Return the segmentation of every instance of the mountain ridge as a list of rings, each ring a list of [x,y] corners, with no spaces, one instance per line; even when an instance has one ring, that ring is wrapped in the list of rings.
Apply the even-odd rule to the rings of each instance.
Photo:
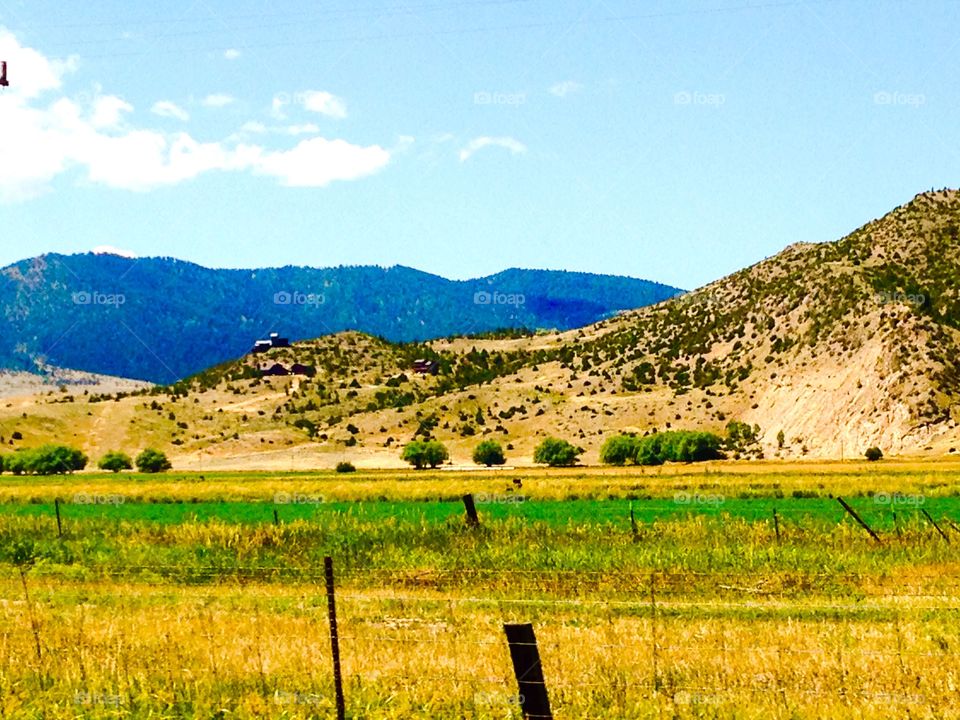
[[[405,343],[450,335],[488,332],[504,328],[564,329],[586,325],[620,310],[656,302],[679,293],[679,289],[646,280],[560,271],[510,269],[490,276],[456,281],[404,266],[285,267],[248,269],[216,269],[169,257],[131,258],[116,255],[87,253],[71,255],[50,253],[17,262],[0,270],[0,367],[22,371],[49,365],[109,375],[170,382],[246,352],[255,340],[274,330],[297,340],[354,329]]]

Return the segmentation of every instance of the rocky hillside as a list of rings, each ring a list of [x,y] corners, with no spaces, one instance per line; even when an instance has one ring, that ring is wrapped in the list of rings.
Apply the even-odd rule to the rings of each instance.
[[[94,454],[113,446],[135,450],[149,443],[171,450],[179,467],[315,467],[349,459],[362,466],[399,465],[398,447],[414,437],[436,437],[449,444],[454,463],[468,463],[471,449],[481,437],[497,437],[507,448],[510,463],[529,464],[533,446],[548,434],[566,437],[586,448],[585,461],[596,462],[599,445],[613,432],[677,428],[721,430],[733,419],[757,427],[765,457],[860,457],[866,448],[878,444],[886,454],[945,453],[960,444],[960,370],[958,366],[960,193],[953,191],[928,192],[837,242],[799,245],[692,293],[572,331],[439,340],[421,344],[396,344],[357,333],[332,335],[216,366],[175,385],[128,395],[59,394],[21,399],[0,412],[0,437],[19,430],[26,445],[52,438],[75,439]],[[313,367],[308,375],[263,376],[264,369],[277,365],[289,370],[296,363]],[[436,375],[412,372],[417,358],[436,362]]]

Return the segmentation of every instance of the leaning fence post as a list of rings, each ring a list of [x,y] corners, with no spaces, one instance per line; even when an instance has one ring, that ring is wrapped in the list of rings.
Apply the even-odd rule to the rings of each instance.
[[[503,624],[508,643],[514,671],[518,686],[519,700],[524,720],[544,719],[553,720],[535,634],[531,623],[523,624]]]
[[[837,500],[841,505],[854,519],[857,523],[861,525],[878,544],[882,544],[882,540],[853,509],[846,502],[842,497],[837,496]]]
[[[479,519],[474,501],[473,494],[464,494],[462,498],[466,513],[467,524],[472,527],[479,526]]]
[[[275,507],[273,510],[273,515],[274,525],[278,527],[280,523],[279,518],[278,511]]]
[[[776,537],[778,545],[779,545],[781,541],[781,537],[779,520],[778,513],[775,507],[773,510],[773,517],[775,528]]]
[[[946,534],[937,523],[930,514],[925,508],[921,508],[921,511],[926,518],[933,526],[945,541],[949,545],[949,539]]]
[[[343,691],[338,633],[335,602],[333,561],[331,557],[325,556],[324,561],[328,610],[335,691],[336,697],[337,720],[345,720],[345,704]]]
[[[55,510],[56,518],[58,533],[58,537],[62,537],[62,528],[60,508],[60,503],[59,498],[55,498]]]

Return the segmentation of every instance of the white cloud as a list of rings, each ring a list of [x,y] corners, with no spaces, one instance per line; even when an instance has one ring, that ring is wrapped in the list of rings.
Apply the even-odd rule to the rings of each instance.
[[[344,100],[326,91],[309,90],[296,93],[292,96],[287,93],[277,93],[272,100],[271,107],[271,115],[278,120],[283,120],[287,118],[285,108],[289,105],[294,104],[299,105],[306,110],[341,120],[347,116],[346,104]]]
[[[241,52],[236,49],[232,48],[228,49],[224,52],[224,58],[228,60],[236,60],[241,56]]]
[[[119,97],[107,95],[98,97],[94,100],[91,122],[94,127],[102,129],[115,128],[121,124],[122,117],[122,113],[133,111],[134,107]]]
[[[473,139],[463,148],[459,151],[459,158],[461,162],[465,162],[476,152],[486,147],[499,147],[507,149],[513,154],[522,154],[527,151],[527,147],[519,141],[511,137],[498,137],[482,136]]]
[[[305,109],[331,117],[339,119],[345,118],[347,114],[345,102],[341,99],[328,92],[322,91],[306,91],[297,95],[301,101]]]
[[[263,134],[267,133],[289,135],[294,136],[320,133],[320,127],[312,123],[285,125],[278,125],[270,126],[258,121],[247,121],[240,128],[240,133],[257,134]]]
[[[563,98],[570,94],[577,92],[582,89],[582,85],[575,81],[569,80],[556,83],[549,88],[549,92],[558,97]]]
[[[356,146],[339,139],[333,141],[318,137],[302,141],[290,151],[267,153],[255,163],[257,173],[278,177],[284,185],[322,187],[335,180],[349,180],[371,175],[386,166],[390,159],[390,152],[377,145],[365,147]]]
[[[207,96],[201,101],[201,104],[206,107],[218,108],[234,103],[236,98],[228,94],[220,93],[215,93]]]
[[[199,141],[188,133],[132,126],[126,115],[134,108],[122,98],[103,93],[98,85],[93,93],[76,93],[69,98],[61,87],[67,75],[76,69],[76,61],[54,61],[31,49],[21,47],[14,36],[0,28],[0,56],[15,61],[10,87],[0,93],[0,202],[23,201],[49,191],[53,179],[71,172],[87,183],[139,192],[184,182],[210,172],[243,172],[272,177],[285,185],[321,187],[335,181],[361,178],[377,172],[389,164],[394,152],[377,145],[359,146],[342,139],[315,137],[303,140],[290,149],[277,149],[250,143],[242,133],[216,142]],[[314,124],[270,126],[252,122],[244,125],[243,132],[278,137],[318,133]],[[186,120],[187,112],[170,101],[159,101],[151,110],[158,115]]]
[[[138,256],[131,250],[123,249],[110,245],[98,245],[91,250],[93,254],[101,255],[105,254],[110,255],[114,255],[126,258],[134,259]]]
[[[241,131],[243,132],[260,134],[268,131],[268,127],[262,123],[257,121],[248,121],[241,126]]]
[[[185,122],[189,120],[189,114],[182,108],[170,101],[158,101],[151,107],[151,112],[161,117],[173,118]]]
[[[290,103],[289,96],[285,93],[279,93],[273,97],[271,108],[271,115],[275,118],[281,120],[286,119],[286,115],[283,108]]]

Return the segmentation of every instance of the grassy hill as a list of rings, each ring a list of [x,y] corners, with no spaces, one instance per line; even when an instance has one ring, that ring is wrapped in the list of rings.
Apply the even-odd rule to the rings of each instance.
[[[733,419],[758,427],[764,457],[860,457],[867,446],[878,445],[888,454],[945,453],[960,443],[960,369],[957,358],[960,311],[956,273],[960,263],[960,194],[956,191],[928,192],[837,242],[798,245],[692,293],[567,332],[448,338],[420,344],[397,344],[354,332],[336,334],[215,366],[172,386],[107,398],[73,392],[21,398],[0,411],[0,432],[6,443],[15,429],[29,445],[54,437],[79,443],[94,455],[113,447],[135,450],[150,444],[169,450],[179,468],[301,468],[329,466],[344,458],[367,467],[399,465],[399,446],[416,437],[435,436],[449,445],[454,463],[468,463],[472,447],[484,436],[502,441],[511,464],[529,464],[534,446],[547,434],[563,436],[584,447],[586,462],[596,462],[599,445],[613,432],[684,428],[720,431]],[[260,377],[256,366],[271,363],[315,365],[315,377]],[[410,371],[416,358],[434,359],[439,374],[419,376]]]

